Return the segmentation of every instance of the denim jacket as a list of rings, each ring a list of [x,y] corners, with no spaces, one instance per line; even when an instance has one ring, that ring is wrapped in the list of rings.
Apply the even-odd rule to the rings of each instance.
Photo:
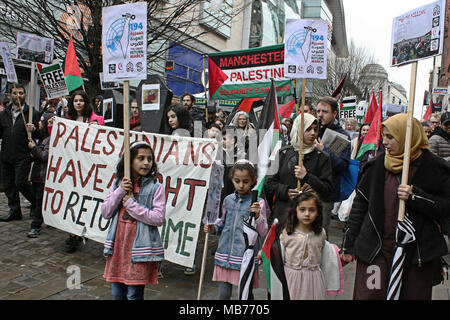
[[[139,262],[156,261],[160,261],[164,260],[164,251],[160,235],[157,226],[146,224],[136,219],[136,237],[132,247],[131,258],[131,263]],[[140,182],[139,201],[137,201],[134,197],[127,201],[134,201],[144,208],[148,208],[149,210],[153,210],[153,201],[154,195],[160,184],[152,178],[143,177]],[[114,243],[116,231],[121,205],[118,205],[112,216],[113,219],[108,231],[104,246],[104,255],[113,255]],[[116,179],[110,193],[118,188],[118,181]],[[106,215],[102,209],[102,216]]]
[[[215,225],[216,234],[220,235],[218,246],[215,255],[215,265],[228,269],[241,270],[242,260],[246,247],[243,231],[243,221],[249,217],[252,195],[240,196],[236,192],[229,195],[224,199],[223,208],[223,213],[222,217]],[[256,222],[256,228],[261,238],[264,237],[267,232],[266,210],[263,198],[258,198],[261,208],[260,214]],[[255,257],[259,250],[258,243],[255,247]]]

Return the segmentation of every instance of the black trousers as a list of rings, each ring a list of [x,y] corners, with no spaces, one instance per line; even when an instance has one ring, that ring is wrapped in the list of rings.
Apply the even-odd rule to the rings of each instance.
[[[35,210],[32,210],[31,215],[32,220],[31,225],[31,229],[40,229],[43,222],[42,207],[43,198],[44,190],[45,183],[33,182],[32,183],[32,189],[35,202]]]
[[[2,161],[1,169],[2,171],[3,184],[5,189],[5,194],[8,199],[8,204],[11,213],[19,215],[22,214],[21,210],[19,192],[31,203],[31,212],[33,212],[35,208],[35,203],[33,195],[31,183],[28,181],[31,165],[31,159],[24,159],[13,163]]]

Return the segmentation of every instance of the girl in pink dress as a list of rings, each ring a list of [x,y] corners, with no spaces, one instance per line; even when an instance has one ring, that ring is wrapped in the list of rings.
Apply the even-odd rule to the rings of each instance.
[[[219,300],[230,300],[232,293],[232,285],[239,286],[240,273],[244,252],[246,248],[243,230],[243,221],[248,218],[251,212],[255,214],[256,222],[256,228],[261,238],[266,235],[268,227],[266,217],[265,201],[259,197],[256,202],[252,203],[252,196],[251,191],[257,181],[257,172],[254,166],[248,161],[244,160],[240,160],[230,169],[230,177],[233,183],[235,189],[234,193],[227,196],[224,200],[222,210],[222,217],[213,225],[204,225],[204,231],[213,234],[217,234],[220,236],[218,246],[215,255],[215,265],[213,277],[213,281],[219,281]],[[258,273],[255,269],[253,281],[253,287],[258,289]],[[255,254],[259,251],[255,248]]]
[[[325,245],[326,237],[325,231],[322,227],[322,205],[320,200],[316,194],[311,192],[303,192],[292,201],[287,221],[285,227],[280,236],[281,249],[288,288],[291,300],[326,300],[326,288],[324,275],[320,267],[322,262],[322,251]]]
[[[130,145],[131,179],[124,177],[124,164],[123,155],[117,167],[117,179],[111,188],[107,197],[103,203],[101,209],[102,217],[111,220],[105,244],[104,254],[107,258],[104,275],[105,280],[111,283],[112,296],[117,300],[142,300],[144,295],[144,286],[150,283],[157,284],[157,264],[164,259],[164,251],[159,232],[157,227],[162,225],[165,217],[166,201],[164,187],[156,180],[157,168],[152,147],[147,142],[136,142]]]

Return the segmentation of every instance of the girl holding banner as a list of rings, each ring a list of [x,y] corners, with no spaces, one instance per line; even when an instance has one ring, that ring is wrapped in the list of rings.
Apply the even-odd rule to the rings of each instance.
[[[341,258],[347,262],[357,259],[354,293],[354,299],[360,300],[385,299],[387,291],[396,243],[397,214],[400,200],[406,201],[406,214],[415,230],[415,241],[408,243],[404,246],[405,258],[400,295],[400,299],[430,300],[434,281],[434,275],[440,276],[439,258],[447,254],[448,250],[439,222],[450,215],[450,165],[430,152],[426,135],[419,121],[415,118],[413,123],[410,153],[411,164],[409,168],[408,184],[402,184],[400,179],[403,169],[405,137],[408,115],[398,114],[383,122],[383,144],[387,151],[368,163],[358,187],[344,235]],[[376,267],[378,278],[374,281],[374,267]]]
[[[144,290],[145,285],[150,283],[157,284],[158,263],[164,259],[164,250],[159,232],[157,227],[162,226],[165,218],[166,199],[164,186],[157,181],[156,177],[158,170],[153,151],[150,145],[145,142],[136,142],[130,145],[131,179],[124,176],[124,159],[123,155],[117,167],[117,178],[101,208],[102,216],[106,219],[112,219],[105,243],[104,255],[108,257],[105,269],[104,276],[111,285],[112,295],[117,300],[143,300]]]

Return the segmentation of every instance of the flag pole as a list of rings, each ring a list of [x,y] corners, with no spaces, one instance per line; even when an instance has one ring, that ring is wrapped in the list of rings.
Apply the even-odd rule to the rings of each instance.
[[[30,96],[29,94],[30,99],[29,112],[29,117],[28,122],[31,123],[32,123],[33,119],[33,115],[36,86],[35,85],[35,76],[36,62],[32,62],[31,65],[31,70],[30,89]]]
[[[130,150],[129,129],[130,125],[129,114],[129,80],[125,80],[123,83],[123,117],[124,139],[124,148],[123,152],[124,158],[124,176],[131,179],[130,164]]]
[[[206,125],[208,121],[208,101],[206,85],[206,68],[205,59],[205,55],[203,55],[203,65],[204,81],[205,99],[205,121]]]
[[[301,111],[301,115],[300,136],[299,156],[299,160],[298,165],[303,168],[303,151],[304,131],[304,108],[305,104],[306,86],[306,78],[302,78],[302,94]],[[297,185],[297,190],[300,190],[301,186],[301,182],[302,181],[298,180]]]
[[[414,107],[415,92],[416,88],[417,68],[417,61],[412,63],[411,69],[411,73],[410,92],[409,99],[408,114],[406,132],[404,155],[403,162],[402,175],[401,184],[408,184],[408,179],[410,160],[410,154],[412,134],[412,130]],[[404,200],[400,200],[399,205],[398,217],[398,221],[403,221],[405,216],[406,203]]]

